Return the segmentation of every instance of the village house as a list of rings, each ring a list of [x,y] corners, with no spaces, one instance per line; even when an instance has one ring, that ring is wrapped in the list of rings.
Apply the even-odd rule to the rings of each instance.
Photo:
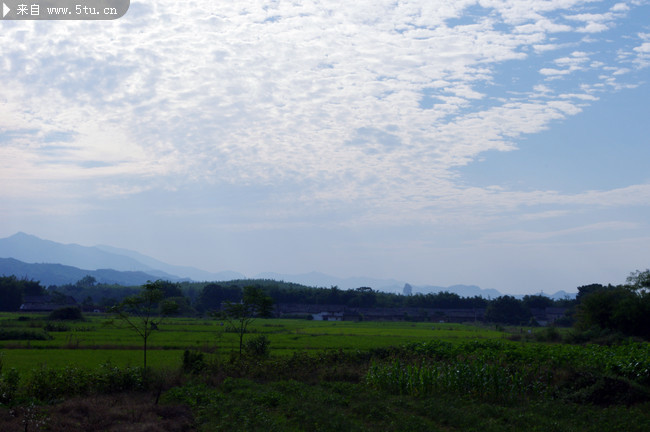
[[[63,307],[70,306],[79,306],[76,300],[71,296],[58,296],[44,295],[42,296],[25,296],[23,304],[20,307],[20,311],[25,312],[50,312]]]

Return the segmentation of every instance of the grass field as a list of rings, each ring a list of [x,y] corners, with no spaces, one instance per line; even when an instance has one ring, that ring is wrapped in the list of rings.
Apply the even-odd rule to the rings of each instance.
[[[142,339],[134,331],[121,327],[119,323],[109,324],[109,316],[91,315],[85,321],[51,325],[54,330],[44,331],[48,324],[45,315],[5,314],[0,314],[0,328],[48,333],[50,340],[0,340],[0,352],[4,353],[4,367],[15,367],[22,372],[45,364],[55,366],[70,364],[86,367],[93,367],[109,360],[118,365],[138,365],[142,360]],[[507,333],[482,326],[400,322],[337,322],[297,320],[256,319],[250,326],[248,337],[262,334],[269,338],[272,355],[289,355],[298,350],[363,350],[431,340],[460,341],[470,339],[498,339],[506,337]],[[212,319],[188,318],[170,318],[151,337],[148,343],[150,366],[179,366],[181,352],[186,349],[226,355],[238,349],[238,335],[227,331],[222,322]]]
[[[152,369],[145,374],[142,369],[142,340],[134,331],[108,324],[108,316],[92,315],[84,322],[48,322],[43,315],[0,314],[0,375],[0,430],[42,430],[74,432],[91,430],[168,431],[500,431],[650,431],[650,343],[630,341],[611,346],[566,344],[559,341],[567,330],[515,328],[475,325],[399,322],[322,322],[302,320],[256,319],[244,339],[268,338],[270,351],[260,356],[252,351],[239,356],[238,335],[214,319],[171,318],[149,339],[148,364]]]

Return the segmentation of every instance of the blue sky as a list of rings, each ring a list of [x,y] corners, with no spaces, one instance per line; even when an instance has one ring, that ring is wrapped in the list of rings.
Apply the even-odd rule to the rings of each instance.
[[[586,283],[621,283],[631,271],[650,267],[650,125],[650,3],[646,0],[613,2],[569,0],[361,1],[345,3],[326,1],[246,1],[230,2],[161,0],[154,3],[134,1],[125,17],[114,21],[1,22],[0,113],[0,237],[22,231],[64,243],[105,244],[135,250],[174,264],[192,265],[212,271],[235,270],[252,277],[261,272],[299,273],[318,271],[342,277],[365,276],[434,285],[474,284],[508,293],[571,291]]]

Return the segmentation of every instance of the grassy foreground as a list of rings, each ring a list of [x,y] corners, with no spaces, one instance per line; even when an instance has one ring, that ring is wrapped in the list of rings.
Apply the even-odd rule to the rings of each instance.
[[[141,341],[127,330],[104,325],[104,317],[54,326],[38,317],[1,314],[2,331],[45,333],[45,340],[0,340],[1,365],[0,394],[0,430],[131,431],[610,431],[650,431],[650,344],[633,342],[611,347],[534,342],[552,334],[546,330],[510,329],[506,332],[480,326],[424,323],[320,322],[289,320],[256,320],[245,339],[254,342],[264,336],[270,343],[268,351],[251,344],[245,355],[239,358],[236,334],[226,332],[218,321],[180,318],[172,320],[152,337],[148,359],[151,369],[145,374],[141,367]]]
[[[295,380],[260,383],[245,379],[228,379],[216,388],[200,384],[191,384],[171,390],[166,396],[170,401],[187,403],[196,414],[200,431],[356,431],[517,431],[647,431],[650,426],[649,404],[630,407],[620,406],[602,407],[557,401],[535,401],[506,405],[478,401],[457,396],[443,395],[421,398],[388,394],[354,383],[334,381],[310,384]]]

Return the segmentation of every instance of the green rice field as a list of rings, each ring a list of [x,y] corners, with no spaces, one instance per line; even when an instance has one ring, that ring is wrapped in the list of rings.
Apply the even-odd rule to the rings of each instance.
[[[92,315],[82,322],[49,323],[44,315],[30,314],[2,313],[0,317],[0,328],[47,334],[48,340],[0,340],[0,349],[5,367],[13,367],[22,371],[46,365],[54,367],[69,365],[84,367],[93,367],[109,361],[117,365],[140,365],[142,361],[142,339],[130,329],[122,328],[120,323],[110,323],[110,317],[102,315]],[[264,334],[269,340],[272,355],[289,355],[296,351],[333,350],[355,351],[371,349],[432,340],[458,341],[470,339],[501,339],[509,335],[491,328],[470,325],[399,322],[346,322],[295,320],[257,319],[249,326],[247,337]],[[238,334],[226,331],[225,323],[214,319],[192,318],[170,318],[153,333],[148,343],[148,363],[154,367],[178,367],[182,352],[186,349],[202,351],[209,355],[226,355],[238,349]]]

